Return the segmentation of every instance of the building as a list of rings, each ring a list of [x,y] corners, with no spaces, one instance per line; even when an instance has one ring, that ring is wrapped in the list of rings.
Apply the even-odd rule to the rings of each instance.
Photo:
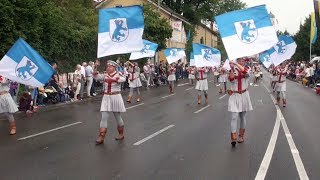
[[[160,13],[162,17],[167,19],[172,26],[175,22],[182,22],[182,24],[190,24],[183,16],[175,12],[169,8],[161,5],[159,7],[158,4],[153,0],[106,0],[102,2],[104,3],[98,4],[99,8],[103,7],[104,8],[119,6],[119,5],[126,6],[139,5],[146,4],[150,4],[156,8]],[[217,34],[216,30],[214,30],[212,22],[209,26],[203,24],[199,25],[196,29],[196,34],[194,38],[193,43],[199,43],[212,47],[216,47],[217,45]],[[174,30],[173,34],[173,38],[167,40],[167,47],[170,48],[176,47],[179,48],[185,48],[186,44],[186,33],[182,25],[181,32],[181,37],[177,37]],[[165,59],[163,52],[160,52],[156,57],[156,61],[163,60]]]

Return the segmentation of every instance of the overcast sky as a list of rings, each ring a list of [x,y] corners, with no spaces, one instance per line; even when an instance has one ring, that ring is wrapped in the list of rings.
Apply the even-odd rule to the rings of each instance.
[[[272,12],[275,16],[275,17],[278,21],[276,28],[282,31],[287,30],[290,34],[294,34],[299,30],[300,22],[304,22],[305,18],[312,12],[314,11],[313,8],[313,0],[241,0],[244,2],[250,7],[263,4],[266,4],[268,10]]]

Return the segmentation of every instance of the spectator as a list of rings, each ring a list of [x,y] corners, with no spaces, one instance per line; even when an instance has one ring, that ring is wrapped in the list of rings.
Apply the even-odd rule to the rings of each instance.
[[[90,93],[93,82],[93,63],[94,62],[90,61],[88,66],[85,67],[85,72],[87,85],[86,89],[87,87],[87,97],[91,97],[91,93]]]
[[[81,83],[82,82],[81,79],[82,79],[81,74],[81,67],[83,67],[79,64],[78,64],[76,69],[74,73],[74,84],[73,86],[75,90],[74,102],[75,101],[79,99],[80,99],[80,95]]]
[[[30,92],[24,92],[20,98],[19,103],[19,110],[24,112],[29,116],[33,114],[33,108],[31,94]]]
[[[46,97],[46,95],[44,87],[39,87],[38,90],[39,94],[38,92],[38,106],[43,107],[41,106],[45,106],[44,101],[44,100]]]
[[[79,72],[81,72],[81,76],[80,83],[81,84],[80,91],[80,99],[82,100],[83,98],[84,90],[86,79],[86,75],[85,70],[87,66],[87,63],[85,62],[83,62],[81,67],[81,71]]]

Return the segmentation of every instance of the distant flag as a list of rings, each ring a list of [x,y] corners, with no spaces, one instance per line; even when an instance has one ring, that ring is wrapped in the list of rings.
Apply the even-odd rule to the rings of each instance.
[[[260,54],[259,55],[259,59],[267,69],[268,68],[270,67],[272,63],[269,52],[267,51],[264,52]]]
[[[190,66],[195,66],[195,62],[194,55],[192,52],[190,55]]]
[[[246,56],[251,56],[259,53],[264,51],[268,49],[278,42],[276,32],[273,26],[269,15],[265,5],[261,5],[246,9],[234,11],[220,15],[215,17],[216,22],[223,42],[229,58],[231,59],[235,59]]]
[[[268,49],[268,54],[269,52],[271,62],[276,66],[277,66],[286,60],[291,59],[291,58],[295,53],[297,46],[295,42],[291,36],[284,35],[280,35],[279,38],[279,42],[273,47],[269,50]]]
[[[319,11],[320,7],[320,3],[319,0],[313,0],[314,4],[315,19],[316,24],[319,29],[320,27],[320,9]]]
[[[187,38],[186,36],[187,41],[189,41],[191,37],[191,30],[188,30]]]
[[[223,68],[229,71],[230,70],[231,70],[230,62],[229,59],[226,59],[225,64],[224,62]]]
[[[183,49],[179,48],[168,48],[164,50],[164,53],[169,64],[171,64],[185,57],[186,57],[185,51]]]
[[[94,0],[95,2],[100,3],[104,0]]]
[[[317,26],[315,20],[315,13],[312,13],[311,16],[311,26],[310,39],[310,43],[314,44],[316,42],[317,36]]]
[[[220,51],[214,48],[210,47],[200,44],[194,43],[193,46],[193,50],[195,62],[195,66],[198,67],[210,67],[219,66],[221,63],[221,55]]]
[[[144,46],[143,43],[142,36],[144,29],[144,20],[143,11],[141,6],[130,6],[128,7],[119,7],[104,9],[99,10],[99,15],[98,52],[97,54],[98,58],[111,55],[118,54],[123,54],[141,50]]]
[[[143,40],[144,46],[141,50],[136,52],[132,52],[130,58],[128,59],[133,60],[144,58],[147,57],[154,57],[158,47],[158,44],[145,40]]]
[[[44,86],[44,84],[48,83],[54,72],[54,71],[50,64],[41,57],[38,52],[37,52],[26,42],[20,38],[16,42],[2,59],[0,62],[0,75],[1,75],[11,80],[22,84],[31,86],[36,87]]]

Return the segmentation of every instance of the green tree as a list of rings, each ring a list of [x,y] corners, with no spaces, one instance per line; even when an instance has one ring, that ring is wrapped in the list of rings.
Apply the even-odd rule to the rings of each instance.
[[[295,54],[292,59],[297,61],[304,60],[309,60],[310,58],[310,32],[311,20],[311,16],[309,16],[309,17],[305,19],[304,23],[300,25],[300,27],[299,31],[295,34],[294,39],[297,45],[296,53]],[[319,34],[319,30],[317,40],[312,46],[312,54],[315,55],[320,55],[320,47]]]

